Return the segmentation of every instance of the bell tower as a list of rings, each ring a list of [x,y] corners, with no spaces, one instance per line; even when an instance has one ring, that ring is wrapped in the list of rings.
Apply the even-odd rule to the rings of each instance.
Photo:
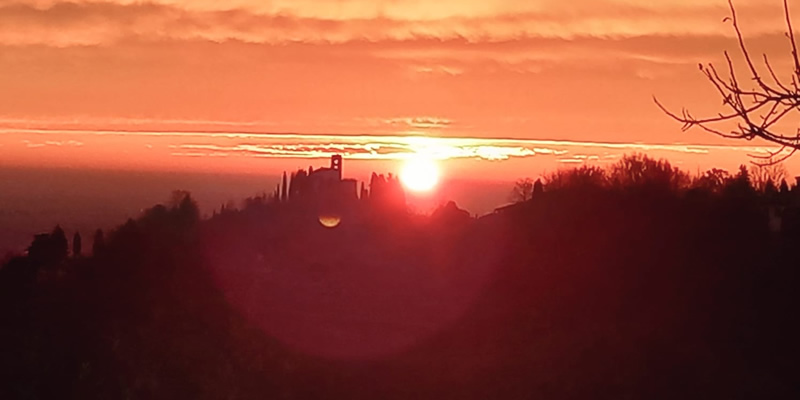
[[[337,171],[338,177],[340,181],[342,178],[342,162],[343,160],[341,155],[337,154],[331,157],[331,164],[330,168],[335,171]]]

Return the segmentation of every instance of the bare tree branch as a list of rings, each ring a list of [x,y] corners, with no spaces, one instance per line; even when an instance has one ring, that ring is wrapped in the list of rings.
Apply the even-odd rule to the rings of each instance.
[[[768,83],[758,72],[741,30],[737,13],[732,0],[728,0],[731,16],[724,20],[731,21],[737,39],[739,50],[744,59],[749,79],[754,82],[755,88],[743,87],[728,51],[724,55],[728,70],[728,78],[723,78],[713,64],[700,65],[700,70],[722,98],[722,106],[729,110],[711,117],[697,118],[684,108],[679,115],[671,111],[654,97],[655,104],[667,115],[673,119],[682,123],[684,131],[698,127],[708,132],[725,138],[750,140],[759,138],[781,146],[781,150],[766,156],[753,156],[771,163],[778,162],[776,156],[781,155],[780,161],[790,157],[800,148],[800,130],[790,133],[775,131],[777,124],[791,113],[800,111],[800,90],[798,86],[800,79],[800,61],[788,4],[788,0],[783,0],[787,31],[786,35],[791,44],[793,71],[790,78],[791,84],[783,84],[765,53],[762,59],[772,81]],[[717,125],[728,122],[736,122],[735,128],[724,128]],[[786,148],[792,151],[785,152]]]

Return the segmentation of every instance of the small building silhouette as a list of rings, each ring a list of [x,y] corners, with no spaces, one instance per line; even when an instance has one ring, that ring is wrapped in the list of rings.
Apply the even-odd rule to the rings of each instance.
[[[301,170],[293,173],[285,189],[288,193],[288,201],[295,203],[304,203],[313,205],[343,207],[355,203],[358,199],[358,182],[354,179],[342,179],[343,160],[341,155],[332,155],[329,167],[316,169],[309,167],[308,172]]]
[[[275,198],[280,201],[324,211],[347,212],[354,211],[359,203],[387,210],[400,210],[405,208],[405,194],[399,180],[391,174],[386,176],[373,173],[370,180],[368,190],[362,182],[360,191],[357,179],[343,179],[343,157],[339,154],[331,156],[329,167],[300,169],[291,174],[289,178],[282,181],[275,192]]]

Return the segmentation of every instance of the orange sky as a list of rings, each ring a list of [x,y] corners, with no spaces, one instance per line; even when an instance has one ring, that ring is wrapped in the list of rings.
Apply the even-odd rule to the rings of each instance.
[[[270,173],[321,163],[307,159],[342,151],[352,160],[353,174],[360,178],[372,170],[391,171],[408,153],[423,150],[443,159],[459,159],[444,164],[446,175],[491,180],[511,180],[579,162],[608,163],[625,153],[640,151],[667,158],[691,171],[716,166],[733,169],[766,144],[724,141],[699,131],[683,133],[652,104],[653,94],[672,107],[689,106],[699,115],[718,112],[719,100],[697,69],[698,62],[720,62],[723,50],[735,51],[725,0],[607,0],[397,1],[351,0],[117,1],[0,0],[0,165],[37,165],[125,169],[218,171],[236,173]],[[755,52],[769,52],[779,69],[787,65],[787,44],[782,35],[782,3],[778,0],[737,0],[741,23]],[[407,135],[447,138],[408,141]],[[257,134],[294,131],[304,136]],[[800,163],[796,157],[789,165],[793,172]]]

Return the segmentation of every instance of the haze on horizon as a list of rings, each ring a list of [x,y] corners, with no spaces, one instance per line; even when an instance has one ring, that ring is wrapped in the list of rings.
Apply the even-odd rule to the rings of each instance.
[[[5,169],[5,187],[18,191],[0,198],[6,215],[48,215],[37,197],[49,171],[64,170],[59,176],[104,176],[100,180],[114,183],[89,190],[107,200],[134,184],[138,195],[109,202],[118,206],[109,224],[166,197],[169,189],[194,189],[206,213],[222,201],[235,200],[270,189],[282,172],[322,165],[333,154],[344,154],[346,176],[366,182],[372,172],[397,174],[406,160],[422,155],[440,164],[442,184],[421,202],[421,209],[451,199],[477,215],[504,204],[513,181],[577,164],[610,165],[624,154],[645,153],[694,173],[717,167],[732,171],[774,147],[766,143],[727,141],[694,129],[686,134],[652,103],[653,95],[672,108],[689,107],[698,114],[718,113],[719,98],[697,70],[698,62],[722,62],[722,51],[736,48],[726,0],[685,1],[579,0],[566,3],[552,0],[444,1],[301,0],[211,2],[174,0],[141,2],[111,0],[83,1],[18,0],[0,2],[0,168]],[[790,70],[779,1],[736,0],[741,23],[753,51],[769,53],[777,70]],[[48,209],[51,215],[74,215],[73,205],[85,198],[67,183],[54,185],[50,195],[63,199],[62,206]],[[18,224],[44,229],[56,222],[44,217],[38,224],[26,219]],[[798,157],[788,161],[789,172],[800,172]],[[208,189],[209,182],[218,182],[219,190]]]

